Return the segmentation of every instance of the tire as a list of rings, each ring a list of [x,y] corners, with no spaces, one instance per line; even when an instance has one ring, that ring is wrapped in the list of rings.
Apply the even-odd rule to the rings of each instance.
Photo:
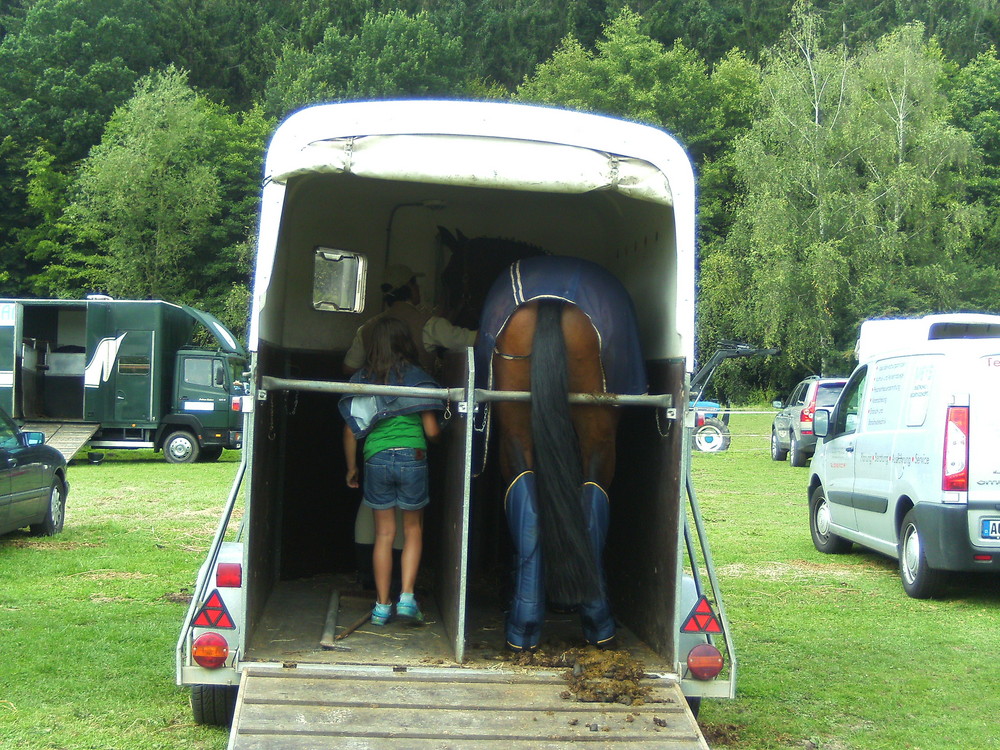
[[[213,462],[218,460],[221,456],[223,452],[223,446],[205,446],[201,448],[199,460],[205,462]]]
[[[694,431],[694,446],[696,450],[703,452],[719,452],[727,450],[731,441],[731,435],[729,429],[720,419],[712,417],[705,419],[703,424]]]
[[[843,554],[849,552],[853,543],[829,531],[831,521],[829,507],[823,487],[818,485],[812,492],[809,502],[809,522],[811,535],[815,548],[819,551],[826,554]]]
[[[915,510],[911,509],[905,516],[900,533],[900,544],[899,569],[903,588],[910,597],[921,599],[931,598],[940,595],[946,582],[946,572],[932,568],[928,565],[920,537]]]
[[[237,686],[219,685],[193,685],[191,689],[191,704],[194,721],[199,724],[224,727],[229,727],[232,723],[238,690]]]
[[[163,444],[164,457],[167,462],[176,464],[191,463],[197,461],[200,453],[200,448],[197,440],[192,433],[185,430],[178,430],[168,435]]]
[[[775,461],[784,461],[788,454],[788,450],[781,447],[776,430],[772,427],[771,438],[771,458]]]
[[[30,525],[29,529],[32,536],[51,536],[63,531],[65,516],[66,494],[65,483],[58,477],[54,477],[49,493],[49,502],[45,517],[42,522]]]
[[[790,464],[794,467],[805,467],[810,456],[805,453],[801,448],[797,440],[793,437],[792,437],[789,455]]]

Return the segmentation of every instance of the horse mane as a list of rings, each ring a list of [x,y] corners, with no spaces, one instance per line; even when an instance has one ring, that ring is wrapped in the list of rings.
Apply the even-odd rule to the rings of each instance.
[[[564,564],[545,564],[546,588],[553,602],[568,605],[599,598],[602,594],[599,583],[600,574],[582,511],[580,494],[584,475],[578,440],[570,415],[566,350],[561,323],[562,301],[547,299],[539,301],[531,360],[531,425],[538,496],[538,510],[544,559]]]

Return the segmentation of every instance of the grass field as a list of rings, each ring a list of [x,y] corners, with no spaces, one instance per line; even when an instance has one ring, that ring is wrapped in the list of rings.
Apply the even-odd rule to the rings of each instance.
[[[809,538],[804,488],[809,471],[771,462],[768,452],[769,414],[736,415],[732,418],[733,442],[726,453],[693,455],[695,483],[711,542],[739,658],[738,695],[734,701],[704,701],[699,718],[713,748],[822,748],[826,750],[1000,748],[994,718],[1000,711],[993,673],[1000,595],[997,579],[971,576],[957,582],[945,601],[916,601],[903,594],[893,560],[861,551],[840,557],[816,553]],[[192,725],[187,690],[174,686],[174,648],[193,577],[202,561],[236,469],[237,453],[227,453],[219,463],[173,466],[146,452],[119,453],[97,466],[78,461],[70,469],[71,491],[65,533],[41,540],[19,533],[0,537],[0,748],[63,750],[224,749],[225,731]]]

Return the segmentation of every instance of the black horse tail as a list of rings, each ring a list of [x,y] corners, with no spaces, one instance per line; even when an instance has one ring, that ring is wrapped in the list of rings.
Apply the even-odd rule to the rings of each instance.
[[[546,587],[549,599],[559,604],[571,605],[600,598],[599,571],[586,527],[581,501],[583,470],[578,440],[570,415],[566,351],[561,322],[563,302],[556,300],[539,301],[531,360],[531,419],[541,541],[545,564]]]

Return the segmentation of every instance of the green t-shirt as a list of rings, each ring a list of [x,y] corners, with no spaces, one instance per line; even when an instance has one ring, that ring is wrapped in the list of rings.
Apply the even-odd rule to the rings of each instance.
[[[391,448],[413,448],[426,449],[426,442],[423,429],[422,417],[420,413],[414,413],[395,417],[390,417],[377,423],[366,437],[363,448],[363,454],[366,461],[378,452]]]

